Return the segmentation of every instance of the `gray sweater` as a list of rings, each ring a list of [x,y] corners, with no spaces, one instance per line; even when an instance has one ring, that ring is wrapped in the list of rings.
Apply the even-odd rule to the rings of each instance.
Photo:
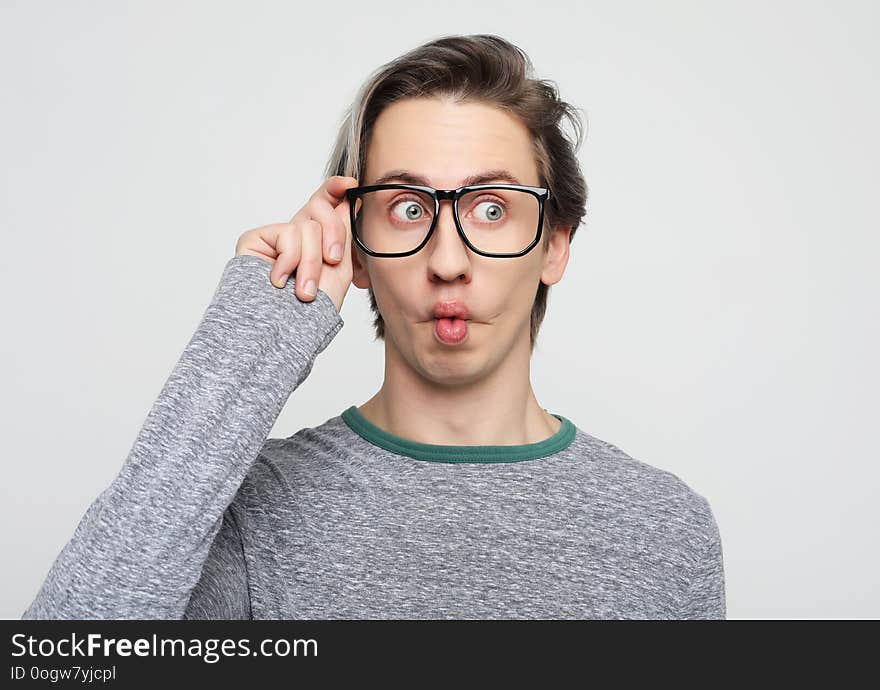
[[[29,619],[161,619],[504,618],[701,619],[726,617],[724,574],[720,534],[707,500],[674,474],[634,459],[617,447],[585,433],[560,414],[561,430],[543,442],[512,446],[460,446],[423,444],[397,437],[370,423],[354,406],[316,427],[304,428],[288,438],[267,438],[286,401],[310,373],[315,360],[344,325],[330,297],[320,289],[312,303],[298,300],[292,279],[280,290],[269,283],[270,262],[242,254],[229,260],[208,308],[153,405],[117,477],[90,505],[22,618]]]

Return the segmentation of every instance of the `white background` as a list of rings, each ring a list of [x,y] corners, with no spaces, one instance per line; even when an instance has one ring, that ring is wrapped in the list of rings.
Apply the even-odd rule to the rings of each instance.
[[[877,618],[880,614],[877,537],[878,295],[878,5],[871,2],[469,2],[424,3],[4,2],[0,6],[0,111],[2,364],[3,474],[0,502],[4,562],[0,617],[20,618],[87,507],[115,477],[154,400],[200,320],[239,235],[249,228],[290,219],[319,184],[337,126],[356,89],[374,68],[423,42],[447,33],[497,33],[525,49],[539,77],[555,80],[564,98],[583,109],[589,134],[579,154],[590,190],[588,219],[576,234],[566,276],[552,290],[531,376],[539,403],[644,462],[672,471],[709,500],[722,532],[729,618]],[[365,402],[382,384],[383,345],[373,339],[366,292],[352,287],[343,306],[344,327],[286,406],[270,435],[287,436]]]

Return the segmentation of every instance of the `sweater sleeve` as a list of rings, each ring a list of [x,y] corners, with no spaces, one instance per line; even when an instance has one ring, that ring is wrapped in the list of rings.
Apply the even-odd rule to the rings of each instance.
[[[685,620],[718,619],[726,619],[726,591],[722,544],[718,526],[708,502],[703,498],[707,517],[708,532],[706,545],[697,559],[690,583],[681,618]]]
[[[228,260],[209,306],[149,412],[118,475],[89,506],[69,540],[55,560],[35,598],[23,614],[22,619],[182,619],[187,612],[187,606],[206,565],[211,566],[190,610],[190,615],[224,615],[220,608],[210,614],[204,588],[210,586],[213,571],[225,561],[242,563],[232,515],[226,513],[289,396],[308,376],[315,360],[345,324],[328,295],[320,289],[311,303],[298,300],[293,278],[281,290],[270,283],[271,262],[253,255],[238,255]],[[244,600],[225,601],[226,612],[243,613]],[[233,579],[240,588],[243,569]]]

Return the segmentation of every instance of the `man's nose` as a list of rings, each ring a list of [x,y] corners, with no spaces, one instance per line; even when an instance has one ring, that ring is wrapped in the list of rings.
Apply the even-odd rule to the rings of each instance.
[[[451,198],[447,201],[441,200],[439,206],[439,211],[436,226],[434,230],[434,235],[443,235],[446,242],[446,235],[458,242],[463,243],[459,236],[455,221],[453,202]]]
[[[449,281],[469,275],[471,263],[469,248],[460,236],[455,223],[452,201],[441,201],[435,227],[431,238],[428,243],[426,255],[427,270],[434,279]]]

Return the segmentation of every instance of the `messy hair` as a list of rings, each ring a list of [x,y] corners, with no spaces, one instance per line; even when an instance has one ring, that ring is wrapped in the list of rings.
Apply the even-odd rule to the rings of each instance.
[[[545,252],[556,227],[571,227],[570,242],[586,215],[588,189],[576,155],[582,143],[584,127],[577,108],[560,99],[555,82],[533,78],[533,65],[521,48],[496,35],[445,35],[415,48],[375,70],[359,89],[342,122],[325,172],[326,176],[340,175],[355,178],[362,184],[374,124],[385,108],[402,99],[430,97],[450,98],[459,103],[482,103],[500,108],[519,118],[531,133],[541,185],[551,189],[551,195],[545,206],[542,245]],[[549,286],[539,280],[530,318],[530,352],[534,351],[538,331],[545,315]],[[385,324],[377,304],[373,290],[369,288],[370,307],[374,315],[375,338],[384,340]],[[575,130],[574,142],[562,129],[562,119],[567,119]]]

